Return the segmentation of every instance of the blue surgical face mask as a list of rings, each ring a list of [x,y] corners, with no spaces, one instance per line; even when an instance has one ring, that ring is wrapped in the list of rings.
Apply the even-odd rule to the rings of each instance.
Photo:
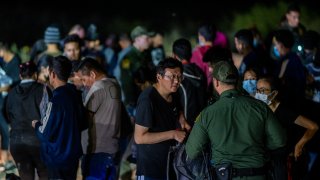
[[[271,104],[271,101],[268,100],[268,95],[260,93],[256,93],[255,96],[255,98],[261,101],[262,101],[268,105]]]
[[[270,105],[275,97],[275,95],[276,91],[272,91],[271,93],[267,95],[267,94],[258,93],[258,92],[255,94],[255,98],[262,101],[268,105]]]
[[[276,47],[274,45],[273,49],[273,53],[277,59],[280,59],[280,53]]]
[[[204,42],[200,41],[199,42],[199,46],[204,46],[206,44]]]
[[[244,80],[242,85],[243,89],[244,89],[250,94],[254,94],[256,90],[257,81],[255,80]]]

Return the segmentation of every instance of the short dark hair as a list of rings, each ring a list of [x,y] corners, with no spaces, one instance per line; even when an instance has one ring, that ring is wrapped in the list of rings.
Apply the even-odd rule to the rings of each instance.
[[[242,29],[238,31],[237,31],[235,35],[235,39],[236,38],[243,43],[250,46],[251,47],[253,47],[253,35],[252,31],[251,31],[248,29]]]
[[[90,57],[85,57],[80,63],[77,68],[76,71],[80,71],[81,73],[85,75],[89,75],[91,73],[89,72],[93,70],[100,73],[106,74],[100,63],[96,60]]]
[[[173,44],[172,50],[175,55],[177,55],[180,59],[184,59],[188,61],[189,61],[192,55],[192,49],[191,44],[187,39],[181,38],[179,39],[177,39]]]
[[[37,63],[37,71],[40,72],[42,67],[46,68],[47,67],[49,66],[50,61],[53,61],[54,57],[51,55],[47,54],[43,54],[39,59]]]
[[[79,66],[81,62],[80,60],[73,60],[75,61],[71,61],[72,68],[71,72],[71,76],[73,76],[75,72],[77,72]]]
[[[299,8],[298,4],[294,3],[292,3],[288,5],[286,13],[290,13],[292,11],[301,13],[300,12],[300,6]]]
[[[214,25],[208,24],[204,24],[206,25],[202,25],[198,30],[198,33],[204,37],[206,41],[211,41],[213,42],[215,40],[216,36],[216,27]]]
[[[24,63],[23,63],[19,65],[19,72],[21,77],[24,78],[30,78],[37,72],[37,68],[35,64],[31,61],[29,61]]]
[[[121,40],[125,40],[132,41],[130,37],[127,33],[123,33],[119,35],[119,42]]]
[[[167,68],[168,68],[172,69],[177,68],[177,67],[181,69],[181,73],[183,73],[183,67],[181,62],[171,57],[168,57],[164,59],[165,60],[160,61],[156,68],[156,74],[164,75],[166,67]]]
[[[49,71],[53,71],[61,81],[67,82],[71,72],[72,66],[70,60],[64,56],[60,55],[56,57],[55,56],[53,60],[49,62]]]
[[[291,49],[293,47],[294,43],[294,37],[291,31],[286,29],[279,29],[281,30],[277,30],[274,35],[275,39],[279,42],[283,44],[286,48],[290,48]]]
[[[10,51],[9,45],[6,43],[0,43],[0,50]]]
[[[273,76],[269,75],[265,75],[267,76],[263,76],[259,78],[258,79],[257,81],[261,80],[266,82],[269,83],[271,90],[272,91],[277,90],[278,84],[276,80],[275,80]]]
[[[67,36],[66,37],[63,42],[64,46],[68,43],[73,42],[78,43],[79,47],[81,47],[83,42],[82,41],[78,35],[76,34],[72,34]]]
[[[220,46],[213,46],[207,50],[203,57],[203,61],[206,62],[208,62],[212,64],[215,64],[220,61],[232,61],[232,53],[230,49],[229,48],[225,48]]]

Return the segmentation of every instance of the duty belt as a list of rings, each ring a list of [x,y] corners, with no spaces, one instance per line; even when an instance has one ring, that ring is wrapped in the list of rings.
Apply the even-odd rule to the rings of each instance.
[[[266,175],[267,171],[268,170],[264,167],[260,167],[262,168],[232,168],[232,176],[234,177],[236,177],[241,176],[239,177],[246,176],[253,176]]]

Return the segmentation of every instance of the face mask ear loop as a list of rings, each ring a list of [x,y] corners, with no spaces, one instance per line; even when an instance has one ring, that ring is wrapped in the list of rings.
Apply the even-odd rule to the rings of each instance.
[[[275,90],[271,92],[268,96],[268,98],[272,95],[273,95],[272,98],[273,99],[268,99],[269,103],[267,104],[270,105],[275,98],[277,96],[275,95],[276,91]]]

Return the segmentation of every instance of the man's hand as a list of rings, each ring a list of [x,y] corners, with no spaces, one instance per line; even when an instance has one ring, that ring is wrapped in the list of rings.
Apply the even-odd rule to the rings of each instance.
[[[33,120],[32,123],[32,127],[35,128],[35,126],[38,121],[39,120]]]
[[[185,118],[185,117],[181,111],[179,118],[179,122],[182,130],[185,130],[189,132],[191,129],[191,127],[187,122]]]
[[[299,159],[297,158],[300,157],[303,151],[304,144],[300,143],[297,143],[295,146],[294,154],[295,160]]]
[[[174,130],[174,134],[172,135],[174,135],[174,139],[179,142],[181,143],[185,138],[186,136],[186,132],[184,131],[178,130]]]

